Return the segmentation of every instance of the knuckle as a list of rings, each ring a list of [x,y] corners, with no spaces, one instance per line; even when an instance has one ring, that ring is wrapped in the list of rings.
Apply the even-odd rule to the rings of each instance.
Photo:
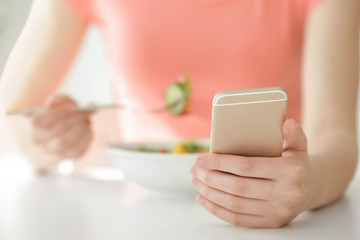
[[[244,208],[242,204],[235,198],[231,198],[229,201],[230,203],[230,207],[232,211],[239,213],[243,212]]]
[[[209,183],[210,179],[209,172],[206,170],[203,169],[199,170],[201,169],[198,170],[199,178],[205,183]]]
[[[239,175],[243,175],[247,176],[252,174],[250,173],[252,173],[254,168],[255,168],[255,161],[251,161],[251,159],[246,159],[248,160],[244,161],[240,164],[239,163],[238,169]]]
[[[248,183],[247,185],[245,181],[241,181],[239,180],[235,182],[233,186],[233,190],[234,194],[235,194],[239,196],[246,196],[246,193],[247,195],[249,189],[248,188]]]
[[[222,169],[221,166],[222,168],[221,163],[221,159],[219,155],[215,154],[214,153],[213,160],[214,168],[216,169],[220,169],[218,170]]]
[[[211,197],[210,196],[210,193],[208,188],[206,186],[202,185],[200,188],[200,190],[201,194],[207,198]]]

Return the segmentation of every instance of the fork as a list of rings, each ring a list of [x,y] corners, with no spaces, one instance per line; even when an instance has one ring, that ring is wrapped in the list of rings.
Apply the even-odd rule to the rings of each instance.
[[[77,112],[90,112],[102,109],[113,109],[120,108],[118,109],[124,108],[122,109],[127,108],[126,106],[119,104],[104,104],[100,105],[93,105],[87,106],[77,107]],[[44,107],[38,106],[36,107],[20,110],[11,111],[11,110],[6,112],[6,115],[17,115],[30,116],[36,114],[41,111]],[[185,99],[181,98],[174,101],[173,102],[161,107],[147,110],[145,109],[135,109],[141,111],[146,111],[152,113],[156,113],[154,114],[160,113],[166,110],[175,106]]]

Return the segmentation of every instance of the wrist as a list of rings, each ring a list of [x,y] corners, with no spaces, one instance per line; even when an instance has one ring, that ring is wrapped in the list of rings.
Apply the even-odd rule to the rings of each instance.
[[[328,182],[329,175],[328,177],[329,172],[327,167],[324,163],[324,162],[320,160],[320,156],[319,156],[315,154],[311,154],[313,155],[309,155],[310,166],[311,170],[311,180],[310,184],[311,188],[311,195],[310,193],[311,198],[307,207],[307,210],[318,208],[325,205],[327,201],[326,201],[328,193],[329,187],[329,180]]]
[[[318,156],[314,155],[309,155],[310,173],[310,182],[308,183],[310,187],[310,191],[308,203],[305,210],[309,210],[314,209],[320,207],[324,205],[324,201],[326,198],[329,186],[327,179],[329,178],[325,174],[330,172],[328,171],[327,170],[327,166],[321,165],[320,163],[324,164],[322,163],[324,162],[319,161]]]

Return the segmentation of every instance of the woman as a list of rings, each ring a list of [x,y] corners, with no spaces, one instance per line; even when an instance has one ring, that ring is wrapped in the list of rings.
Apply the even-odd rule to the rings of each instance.
[[[11,55],[2,78],[2,95],[6,106],[14,110],[44,104],[44,109],[29,120],[22,120],[32,132],[30,146],[27,150],[30,158],[42,154],[47,156],[46,161],[38,164],[43,165],[67,157],[76,158],[82,155],[88,147],[92,136],[88,114],[74,112],[75,104],[69,97],[52,95],[66,72],[77,50],[86,28],[90,22],[98,23],[102,29],[112,67],[115,100],[130,107],[139,108],[155,108],[164,104],[163,92],[184,69],[191,75],[193,92],[191,113],[177,118],[165,112],[157,115],[127,111],[118,111],[119,133],[124,141],[144,140],[158,138],[166,139],[184,137],[208,137],[210,126],[211,99],[215,92],[222,90],[272,86],[277,85],[285,88],[289,94],[288,118],[283,125],[284,149],[280,158],[248,158],[239,156],[205,155],[198,158],[192,169],[193,183],[200,193],[198,200],[202,206],[220,218],[233,224],[250,227],[279,227],[288,223],[301,212],[330,204],[342,195],[354,174],[357,160],[357,144],[355,126],[355,118],[358,83],[358,36],[360,4],[357,0],[276,0],[241,1],[233,0],[156,0],[152,1],[78,0],[36,0],[25,28]],[[300,121],[305,130],[299,126]]]

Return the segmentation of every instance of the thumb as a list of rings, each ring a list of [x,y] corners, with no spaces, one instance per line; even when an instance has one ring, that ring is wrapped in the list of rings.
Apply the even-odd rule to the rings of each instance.
[[[305,135],[303,131],[299,125],[297,124],[295,120],[291,119],[288,119],[284,122],[283,127],[284,145],[283,150],[284,152],[289,150],[302,151],[306,151],[307,149],[307,140]]]

